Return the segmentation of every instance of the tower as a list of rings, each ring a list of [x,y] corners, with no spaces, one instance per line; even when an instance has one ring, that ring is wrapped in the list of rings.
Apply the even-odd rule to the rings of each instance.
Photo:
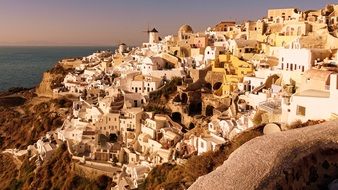
[[[150,31],[148,31],[149,37],[149,42],[150,44],[154,43],[158,43],[159,42],[159,38],[158,31],[154,28]]]

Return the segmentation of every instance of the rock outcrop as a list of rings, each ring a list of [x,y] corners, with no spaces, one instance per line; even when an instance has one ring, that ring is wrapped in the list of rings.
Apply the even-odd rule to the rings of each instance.
[[[66,68],[62,66],[64,64],[58,63],[50,70],[46,72],[44,72],[43,77],[41,83],[37,86],[36,91],[37,96],[53,97],[53,89],[58,87],[62,87],[63,86],[62,83],[66,75],[67,74],[75,69],[73,68]]]
[[[327,188],[327,185],[338,176],[338,121],[332,121],[312,126],[258,137],[244,144],[234,152],[230,156],[224,163],[224,164],[211,173],[199,178],[189,189],[193,190],[214,189],[305,189],[318,189]]]
[[[51,85],[53,81],[55,76],[52,74],[48,72],[44,72],[43,75],[42,81],[40,83],[37,87],[36,89],[36,93],[38,96],[42,96],[51,97],[53,96],[53,91],[51,87]]]

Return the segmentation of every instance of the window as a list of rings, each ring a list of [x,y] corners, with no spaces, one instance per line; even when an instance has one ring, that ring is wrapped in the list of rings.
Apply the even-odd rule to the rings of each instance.
[[[297,105],[299,106],[297,106],[296,114],[301,116],[305,116],[306,112],[306,108],[302,106]]]
[[[200,143],[201,148],[204,148],[204,144],[205,143],[201,142]]]

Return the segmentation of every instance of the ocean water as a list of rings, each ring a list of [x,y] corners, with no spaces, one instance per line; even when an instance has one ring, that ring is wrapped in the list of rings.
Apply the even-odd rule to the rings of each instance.
[[[61,59],[66,58],[81,57],[89,55],[94,52],[98,50],[114,50],[114,47],[0,47],[0,91],[6,90],[12,87],[25,87],[27,88],[36,86],[41,81],[43,72],[51,68]]]

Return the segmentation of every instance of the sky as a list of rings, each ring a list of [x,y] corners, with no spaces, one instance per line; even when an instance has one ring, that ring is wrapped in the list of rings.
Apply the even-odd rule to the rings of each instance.
[[[150,28],[156,27],[162,37],[171,34],[176,34],[179,27],[184,24],[190,24],[195,31],[204,31],[207,27],[212,26],[223,20],[234,20],[240,22],[246,20],[255,20],[266,16],[268,8],[284,8],[295,7],[303,10],[323,8],[327,4],[333,3],[338,4],[338,0],[221,0],[0,0],[0,45],[39,45],[60,46],[64,45],[75,46],[112,46],[123,42],[129,45],[139,45],[143,42],[147,41],[147,35],[144,31]]]

